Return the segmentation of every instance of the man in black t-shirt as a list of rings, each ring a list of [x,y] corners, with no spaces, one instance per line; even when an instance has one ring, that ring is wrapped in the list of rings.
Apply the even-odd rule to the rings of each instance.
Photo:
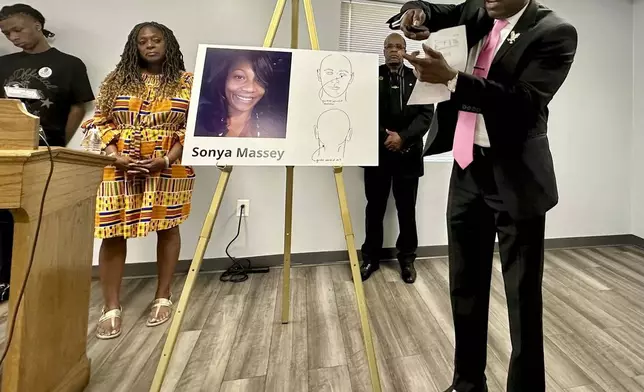
[[[52,146],[65,146],[77,130],[86,113],[85,103],[95,100],[85,66],[81,60],[51,47],[46,40],[54,35],[44,28],[45,20],[41,13],[27,5],[18,4],[4,7],[0,11],[0,30],[17,47],[21,48],[22,52],[7,55],[0,57],[0,82],[2,86],[0,97],[22,99],[31,113],[39,117],[48,142]],[[36,99],[32,99],[34,94],[38,95]],[[29,94],[31,98],[24,98]]]
[[[95,100],[84,63],[76,57],[63,53],[49,45],[47,38],[52,38],[54,34],[44,28],[45,19],[40,12],[27,5],[17,4],[0,9],[0,29],[7,39],[23,51],[0,57],[0,98],[10,98],[19,99],[24,102],[29,112],[39,117],[47,142],[52,146],[66,146],[79,127],[86,113],[85,104]],[[11,214],[5,210],[0,210],[0,303],[8,298],[10,276],[13,221]]]

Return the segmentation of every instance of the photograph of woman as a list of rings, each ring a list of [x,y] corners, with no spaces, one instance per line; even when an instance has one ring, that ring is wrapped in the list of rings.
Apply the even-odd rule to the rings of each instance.
[[[210,48],[206,55],[194,136],[219,137],[285,138],[291,68],[291,53],[281,52]]]
[[[122,309],[119,296],[125,261],[128,239],[145,237],[152,232],[157,233],[158,284],[146,325],[152,327],[165,323],[171,316],[172,306],[170,289],[181,246],[179,226],[186,220],[190,212],[195,175],[191,167],[181,166],[181,160],[193,75],[186,72],[180,47],[172,31],[165,26],[154,22],[148,22],[136,25],[129,35],[120,62],[104,81],[100,89],[95,116],[83,124],[84,129],[97,128],[101,132],[105,154],[117,157],[114,166],[105,167],[103,181],[97,194],[95,237],[102,240],[99,257],[100,277],[104,299],[104,305],[95,335],[100,339],[112,339],[121,335]]]

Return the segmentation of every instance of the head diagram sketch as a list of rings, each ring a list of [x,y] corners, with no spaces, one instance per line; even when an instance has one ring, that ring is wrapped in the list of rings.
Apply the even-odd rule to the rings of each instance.
[[[317,150],[313,153],[312,158],[313,162],[330,161],[337,162],[342,160],[344,157],[346,145],[351,139],[353,131],[351,125],[351,121],[348,115],[343,111],[339,109],[331,109],[324,112],[320,115],[314,128],[314,134],[318,144]]]
[[[319,92],[319,96],[322,101],[329,100],[346,100],[347,91],[354,78],[354,75],[351,61],[346,56],[339,54],[332,54],[325,57],[321,62],[318,71],[318,79],[321,84],[321,88]]]

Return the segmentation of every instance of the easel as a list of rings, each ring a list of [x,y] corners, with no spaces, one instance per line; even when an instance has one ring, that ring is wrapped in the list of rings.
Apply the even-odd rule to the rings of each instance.
[[[228,181],[232,171],[232,167],[227,166],[220,169],[221,173],[208,213],[204,222],[193,260],[190,267],[179,302],[176,309],[153,381],[150,392],[159,392],[161,388],[176,342],[188,301],[203,260],[204,254],[211,237],[214,225]],[[373,392],[381,392],[381,387],[367,310],[355,241],[347,199],[342,167],[333,167],[344,231],[350,262],[370,375]],[[282,299],[282,323],[287,324],[289,320],[290,306],[290,285],[293,183],[294,167],[289,165],[286,169],[286,187],[284,241],[283,288]],[[287,0],[278,0],[262,47],[272,47],[286,4]],[[319,50],[319,44],[311,0],[302,0],[312,49]],[[299,0],[292,0],[291,48],[299,48]]]

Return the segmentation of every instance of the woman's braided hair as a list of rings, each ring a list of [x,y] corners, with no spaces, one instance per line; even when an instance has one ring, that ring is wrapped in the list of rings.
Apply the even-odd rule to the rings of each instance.
[[[116,97],[124,94],[136,96],[142,96],[144,88],[144,83],[142,75],[142,69],[145,65],[139,54],[138,45],[138,36],[141,30],[146,27],[153,27],[162,32],[166,47],[165,57],[162,67],[160,90],[156,93],[159,98],[170,98],[176,94],[180,87],[181,83],[180,77],[185,70],[184,59],[178,42],[172,30],[162,24],[154,22],[144,22],[135,26],[129,35],[119,62],[114,70],[106,77],[101,86],[97,106],[101,113],[108,115],[113,108]]]

